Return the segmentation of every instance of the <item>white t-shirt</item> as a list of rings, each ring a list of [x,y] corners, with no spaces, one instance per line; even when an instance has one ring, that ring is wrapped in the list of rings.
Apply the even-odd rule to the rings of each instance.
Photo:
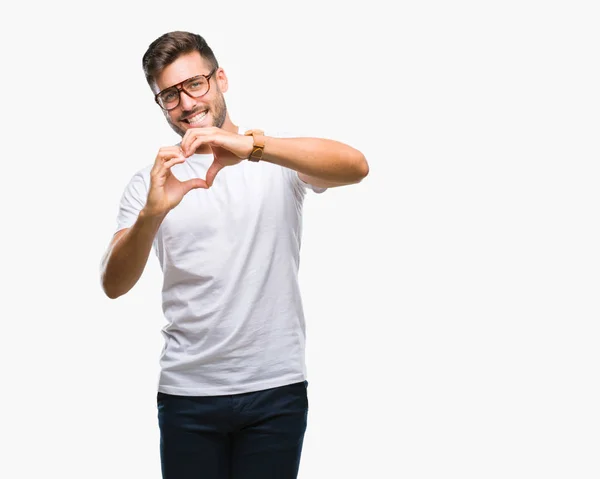
[[[159,391],[169,394],[206,396],[243,393],[300,382],[306,379],[305,352],[305,321],[298,281],[299,257],[302,228],[302,207],[307,187],[318,193],[326,190],[305,184],[293,170],[266,162],[244,161],[237,165],[226,167],[219,172],[211,189],[191,190],[162,222],[153,244],[164,275],[162,293],[163,311],[168,324],[162,330],[165,342],[160,361]],[[132,226],[146,202],[152,164],[133,175],[122,196],[117,221],[117,231]],[[211,154],[191,156],[185,163],[176,165],[171,170],[178,179],[203,178],[214,158]]]

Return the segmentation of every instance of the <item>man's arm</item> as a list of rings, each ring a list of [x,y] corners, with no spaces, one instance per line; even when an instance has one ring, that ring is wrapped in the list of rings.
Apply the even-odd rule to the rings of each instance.
[[[333,140],[314,138],[278,138],[265,136],[265,145],[262,160],[286,167],[296,171],[301,180],[314,186],[327,188],[357,183],[367,176],[369,167],[364,155],[359,151],[345,144]]]
[[[331,187],[357,183],[367,176],[369,169],[367,161],[361,152],[343,143],[334,140],[315,138],[281,138],[264,136],[265,143],[261,160],[273,163],[296,171],[301,180],[318,187]],[[206,180],[208,185],[212,185],[216,175],[224,167],[234,165],[249,157],[253,150],[254,137],[226,131],[213,126],[209,128],[190,128],[182,138],[181,147],[185,156],[190,156],[202,145],[207,144],[211,146],[215,159],[207,171]]]
[[[109,298],[114,299],[127,293],[137,282],[141,276],[148,260],[154,238],[165,216],[149,216],[142,210],[135,224],[128,228],[118,231],[114,236],[102,260],[102,267],[101,278],[103,290]]]
[[[171,172],[171,166],[186,162],[180,147],[164,147],[159,150],[150,174],[150,184],[145,205],[140,207],[137,211],[137,218],[131,227],[122,229],[115,234],[102,260],[101,279],[103,290],[109,298],[114,299],[128,292],[137,282],[142,274],[148,259],[152,244],[162,222],[170,210],[179,204],[184,196],[193,189],[209,187],[204,179],[193,178],[183,182],[179,181]],[[128,209],[136,209],[130,202]],[[136,204],[143,203],[139,197]],[[133,216],[130,211],[129,217]]]

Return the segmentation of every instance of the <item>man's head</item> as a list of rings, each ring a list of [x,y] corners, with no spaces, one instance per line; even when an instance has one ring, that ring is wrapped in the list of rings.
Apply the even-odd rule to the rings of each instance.
[[[161,107],[167,121],[174,131],[182,137],[189,128],[213,126],[220,127],[228,120],[226,106],[223,94],[228,88],[226,73],[220,68],[212,50],[200,35],[178,31],[165,34],[151,43],[143,57],[142,64],[147,81],[156,96],[157,102]]]

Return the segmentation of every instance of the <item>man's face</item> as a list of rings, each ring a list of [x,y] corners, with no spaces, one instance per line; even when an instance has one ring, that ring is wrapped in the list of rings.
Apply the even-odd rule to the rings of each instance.
[[[223,93],[227,91],[227,79],[223,70],[219,68],[210,79],[210,90],[200,98],[192,98],[184,92],[180,92],[180,102],[177,107],[169,111],[163,111],[166,119],[173,130],[182,137],[188,129],[215,126],[221,128],[226,119],[227,111]],[[211,68],[202,58],[197,51],[182,55],[169,65],[157,76],[156,81],[155,93],[169,87],[200,74],[207,75],[211,72]]]

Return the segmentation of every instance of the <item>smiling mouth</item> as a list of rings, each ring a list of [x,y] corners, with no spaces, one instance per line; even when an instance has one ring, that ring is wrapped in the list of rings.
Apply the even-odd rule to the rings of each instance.
[[[208,110],[206,110],[194,116],[184,120],[183,121],[193,126],[198,124],[201,123],[206,116],[208,112]]]

